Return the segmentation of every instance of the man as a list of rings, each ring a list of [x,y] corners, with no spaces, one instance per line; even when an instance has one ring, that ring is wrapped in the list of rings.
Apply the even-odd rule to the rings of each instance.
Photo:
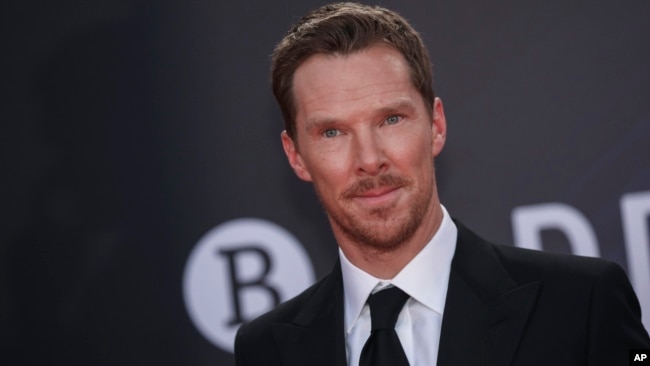
[[[389,359],[389,365],[626,365],[630,348],[650,348],[648,335],[640,321],[640,306],[623,271],[618,266],[599,259],[555,255],[488,243],[451,218],[438,199],[433,161],[446,143],[446,123],[442,101],[434,96],[429,56],[419,36],[403,18],[387,9],[350,3],[327,5],[305,16],[289,32],[274,51],[272,71],[273,89],[287,126],[281,137],[289,163],[300,179],[312,182],[326,212],[339,247],[340,260],[330,274],[295,298],[239,329],[235,344],[237,365],[374,365]],[[379,325],[382,299],[399,296],[390,325]]]

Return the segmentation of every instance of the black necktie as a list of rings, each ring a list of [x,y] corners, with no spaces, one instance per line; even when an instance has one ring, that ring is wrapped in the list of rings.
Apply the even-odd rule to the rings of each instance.
[[[360,358],[359,366],[408,366],[409,364],[396,332],[394,328],[399,314],[409,296],[397,287],[392,287],[371,295],[368,299],[368,303],[370,307],[371,323],[371,334],[362,350]]]

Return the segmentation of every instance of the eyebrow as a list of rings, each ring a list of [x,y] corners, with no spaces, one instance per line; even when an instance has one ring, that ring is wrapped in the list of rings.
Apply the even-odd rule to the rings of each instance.
[[[413,113],[416,111],[416,107],[412,100],[407,98],[399,98],[394,101],[390,102],[378,109],[377,114],[386,114],[395,113],[406,110],[406,112]]]

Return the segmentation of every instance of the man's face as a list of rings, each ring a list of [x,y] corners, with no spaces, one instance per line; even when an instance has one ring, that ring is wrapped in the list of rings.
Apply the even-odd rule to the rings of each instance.
[[[376,45],[359,52],[344,56],[336,55],[315,55],[306,60],[295,72],[293,90],[296,106],[296,121],[295,142],[284,132],[282,138],[284,148],[292,168],[301,179],[313,182],[317,195],[324,206],[336,235],[340,234],[356,245],[380,251],[393,250],[414,236],[438,203],[434,174],[433,158],[438,155],[444,145],[446,126],[441,100],[436,99],[433,111],[428,110],[421,96],[411,82],[408,64],[399,52],[385,45]]]

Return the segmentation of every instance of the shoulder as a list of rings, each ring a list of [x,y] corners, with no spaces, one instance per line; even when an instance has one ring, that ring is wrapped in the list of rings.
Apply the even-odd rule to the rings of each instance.
[[[304,305],[310,301],[328,279],[330,275],[328,275],[294,297],[280,304],[271,310],[246,323],[241,326],[244,330],[249,329],[267,329],[270,325],[278,323],[292,323],[298,315],[300,311],[304,309]]]
[[[609,309],[625,308],[627,312],[635,314],[640,319],[640,304],[624,269],[616,263],[604,259],[538,251],[507,246],[493,245],[494,250],[499,257],[503,266],[517,282],[521,283],[537,281],[542,285],[542,291],[562,299],[566,305],[575,302],[586,301],[592,311],[601,306],[615,306]]]
[[[625,271],[619,264],[602,258],[589,257],[567,254],[547,252],[495,244],[489,244],[505,269],[517,283],[539,282],[542,286],[542,291],[547,295],[552,294],[565,300],[574,297],[568,302],[579,301],[578,296],[593,301],[604,296],[611,296],[617,294],[624,294],[629,303],[636,312],[639,307],[636,296]]]
[[[495,244],[490,244],[502,264],[511,275],[520,281],[526,281],[548,279],[558,279],[563,281],[580,280],[591,280],[599,278],[621,277],[626,278],[624,270],[616,263],[600,258],[587,257],[567,254],[553,253]]]
[[[474,257],[471,262],[475,267],[477,263],[484,263],[488,261],[496,261],[499,267],[503,268],[517,283],[521,284],[534,281],[546,282],[551,281],[557,281],[568,285],[573,281],[590,281],[603,277],[607,278],[611,277],[628,279],[625,272],[618,264],[604,259],[526,249],[517,247],[492,243],[482,238],[460,223],[456,221],[459,231],[459,236],[457,248],[457,254],[466,257]]]
[[[548,315],[538,317],[546,323],[562,324],[565,332],[577,325],[574,329],[583,329],[589,342],[588,363],[600,365],[616,364],[626,357],[626,352],[631,348],[646,348],[650,346],[650,340],[641,320],[641,308],[635,293],[624,269],[616,263],[604,259],[544,252],[513,247],[494,245],[494,250],[501,260],[502,264],[517,282],[536,282],[540,283],[537,313]]]
[[[281,342],[274,334],[274,328],[279,325],[302,326],[310,321],[318,312],[322,306],[323,298],[327,298],[335,286],[331,285],[336,279],[335,270],[296,296],[280,304],[273,309],[249,322],[242,324],[237,333],[235,340],[235,354],[237,365],[254,364],[267,364],[268,361],[279,357],[277,345]],[[243,355],[246,355],[246,362],[242,361]]]

